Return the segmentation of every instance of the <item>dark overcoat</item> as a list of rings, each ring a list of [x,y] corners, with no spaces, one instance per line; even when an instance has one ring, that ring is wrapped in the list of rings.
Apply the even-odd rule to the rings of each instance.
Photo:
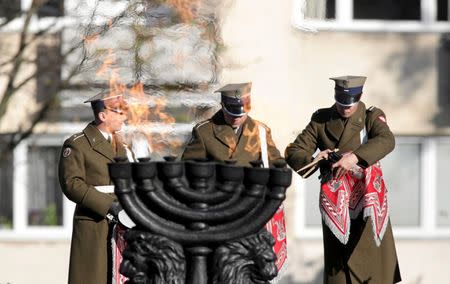
[[[119,156],[126,157],[125,147],[119,145],[115,154],[112,146],[91,122],[82,132],[72,136],[63,143],[59,164],[59,179],[62,190],[66,197],[76,203],[73,221],[73,229],[71,243],[69,273],[68,284],[106,284],[109,280],[111,266],[108,262],[109,238],[109,226],[106,216],[109,209],[116,196],[112,193],[103,193],[96,190],[94,186],[112,185],[108,170],[107,164],[114,161],[114,157]]]
[[[182,155],[182,159],[206,159],[214,161],[236,160],[238,166],[251,166],[250,161],[261,160],[261,145],[259,135],[259,124],[266,130],[267,151],[270,164],[279,160],[283,160],[278,149],[277,149],[271,136],[271,132],[269,127],[262,123],[253,119],[249,115],[242,125],[242,132],[237,136],[232,127],[226,123],[221,109],[211,118],[198,124],[193,128],[191,140],[186,147]]]
[[[359,102],[356,112],[346,120],[342,119],[336,109],[335,105],[329,108],[321,109],[313,114],[310,122],[306,127],[297,137],[294,142],[288,145],[285,152],[286,161],[294,170],[298,170],[312,161],[314,153],[317,149],[321,150],[338,148],[340,153],[351,151],[357,156],[360,164],[364,166],[369,166],[380,160],[395,148],[395,139],[387,124],[384,112],[380,109],[372,107],[367,110],[363,102]],[[323,225],[325,264],[324,283],[380,283],[384,284],[395,283],[401,280],[394,241],[390,221],[387,227],[383,239],[379,247],[375,244],[372,228],[371,221],[364,221],[360,217],[351,221],[351,227],[350,237],[346,246],[340,243],[324,223]],[[368,142],[362,145],[360,134],[365,125],[368,136]]]

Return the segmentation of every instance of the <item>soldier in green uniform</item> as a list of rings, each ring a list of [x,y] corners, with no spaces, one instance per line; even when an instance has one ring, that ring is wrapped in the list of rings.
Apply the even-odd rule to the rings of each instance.
[[[307,177],[320,167],[321,189],[320,200],[324,245],[324,283],[374,283],[387,284],[401,281],[392,230],[387,211],[387,200],[384,190],[367,193],[368,188],[383,188],[384,184],[377,162],[393,150],[395,146],[394,137],[388,126],[384,112],[378,108],[373,107],[367,108],[360,100],[366,76],[343,76],[329,79],[335,80],[335,104],[328,108],[320,109],[313,114],[310,122],[291,144],[287,146],[285,153],[287,163],[303,177]],[[365,174],[365,178],[369,179],[368,170],[380,173],[374,187],[364,186],[354,187],[348,182],[356,173]],[[380,220],[383,226],[377,227]],[[340,214],[346,212],[346,216]],[[375,206],[379,211],[373,209]],[[317,149],[318,153],[314,158]]]
[[[255,166],[254,161],[261,161],[260,166],[264,167],[279,166],[285,167],[286,163],[280,154],[271,136],[270,128],[261,122],[255,120],[248,115],[251,108],[251,83],[242,83],[240,84],[230,84],[225,86],[217,91],[221,93],[221,109],[209,119],[199,123],[193,128],[192,137],[182,155],[182,159],[191,159],[208,160],[221,162],[229,160],[235,161],[237,166]],[[276,243],[274,246],[274,253],[282,260],[276,264],[279,271],[283,271],[286,263],[287,252],[286,249],[286,239],[278,236],[285,236],[285,231],[284,226],[280,226],[280,228],[272,230]],[[284,224],[284,208],[280,206],[278,213],[266,226],[272,227],[272,223]]]
[[[222,108],[209,119],[199,123],[193,128],[192,137],[182,155],[182,159],[205,159],[216,161],[235,160],[237,165],[244,166],[251,166],[250,161],[262,160],[267,167],[274,162],[280,161],[284,161],[275,145],[271,135],[270,128],[261,122],[253,119],[248,114],[251,108],[251,83],[242,83],[240,84],[230,84],[225,86],[217,91],[221,93],[221,104]],[[265,139],[265,143],[260,142]]]
[[[116,217],[121,208],[113,192],[112,182],[109,176],[107,164],[114,161],[115,156],[127,157],[125,146],[116,137],[115,133],[121,129],[126,117],[126,105],[121,95],[114,96],[107,92],[103,92],[86,101],[91,103],[95,120],[87,125],[83,131],[73,135],[64,142],[61,153],[59,164],[59,179],[62,190],[66,197],[76,203],[73,221],[73,229],[71,242],[69,276],[68,284],[107,284],[111,278],[110,271],[111,264],[108,259],[109,222]]]

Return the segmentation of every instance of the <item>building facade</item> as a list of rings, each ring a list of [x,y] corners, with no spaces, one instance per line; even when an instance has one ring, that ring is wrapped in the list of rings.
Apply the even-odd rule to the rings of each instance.
[[[222,2],[220,8],[220,72],[215,79],[203,79],[212,85],[252,81],[253,104],[252,117],[266,122],[272,129],[272,135],[281,152],[306,125],[314,110],[332,105],[334,84],[328,77],[348,74],[368,76],[362,98],[367,106],[373,105],[384,109],[389,124],[396,137],[396,150],[381,161],[389,193],[390,212],[401,270],[404,283],[447,283],[450,279],[450,196],[445,180],[450,158],[450,88],[449,84],[450,52],[450,6],[447,0],[382,1],[321,0],[263,1],[229,1]],[[62,283],[66,282],[73,204],[61,195],[56,180],[56,165],[61,143],[68,135],[81,129],[90,118],[89,108],[79,103],[89,93],[71,90],[59,93],[66,111],[60,120],[39,124],[34,133],[20,143],[2,164],[0,211],[0,252],[12,257],[0,261],[1,270],[0,283],[30,283],[39,274],[48,283]],[[321,283],[323,264],[317,178],[313,176],[306,180],[295,177],[286,201],[288,238],[289,269],[283,283]],[[173,99],[169,104],[173,116],[184,113],[194,105],[204,105],[206,110],[217,108],[217,99],[210,90],[192,94],[192,105]],[[178,117],[176,127],[182,139],[187,139],[192,125],[200,116]],[[13,39],[7,42],[17,42],[19,28],[14,31],[14,26],[3,26],[1,32]],[[13,124],[13,118],[7,122],[2,119],[3,131],[2,139],[5,144],[14,131],[6,127]],[[62,33],[47,41],[47,47],[61,39],[62,51],[67,34]],[[39,84],[36,80],[24,89],[23,94],[39,92]],[[18,8],[25,11],[31,1],[21,0]],[[63,18],[69,21],[65,2]],[[41,259],[42,255],[50,256],[44,263]],[[49,17],[41,17],[40,22],[49,21]],[[6,18],[10,14],[2,13],[0,17]],[[25,265],[28,273],[22,273]]]

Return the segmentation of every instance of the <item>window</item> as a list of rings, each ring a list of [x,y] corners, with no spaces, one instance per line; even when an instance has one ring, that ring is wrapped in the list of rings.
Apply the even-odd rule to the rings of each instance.
[[[398,21],[401,20],[420,20],[421,17],[420,0],[379,0],[375,1],[371,0],[353,0],[353,19],[369,19],[392,20]]]
[[[372,31],[423,32],[421,31],[446,32],[450,31],[449,14],[449,0],[381,0],[377,1],[369,0],[294,0],[293,19],[293,25],[301,29],[314,30],[320,29],[329,30]]]
[[[449,21],[449,1],[447,0],[437,0],[437,11],[438,9],[437,17],[438,21]]]
[[[0,18],[12,19],[14,18],[20,13],[21,9],[21,1],[19,0],[12,0],[6,1],[2,0],[1,2],[0,0]]]
[[[4,240],[55,239],[69,239],[71,234],[73,212],[75,205],[63,195],[59,185],[57,170],[60,150],[65,137],[58,135],[46,134],[44,135],[33,135],[18,145],[7,159],[0,163],[0,178],[1,186],[0,191],[1,195],[0,202],[0,240]]]
[[[389,212],[394,229],[394,234],[401,237],[410,238],[450,238],[450,193],[447,186],[448,182],[445,180],[450,162],[450,137],[396,137],[396,149],[383,159],[381,163],[388,193]],[[318,238],[322,236],[321,225],[321,218],[319,210],[319,191],[318,172],[307,179],[302,179],[296,174],[293,182],[297,199],[296,230],[300,238]]]
[[[12,229],[13,217],[13,212],[12,205],[13,203],[12,190],[13,184],[12,186],[13,167],[10,166],[13,162],[13,155],[8,152],[2,151],[2,154],[0,156],[0,206],[0,230],[7,230]],[[6,145],[3,142],[1,146]],[[4,136],[1,137],[4,138]]]
[[[446,179],[450,163],[450,141],[441,139],[437,141],[436,157],[437,159],[437,169],[436,173],[437,177],[437,217],[437,226],[442,227],[450,228],[450,191],[448,187],[449,182]]]
[[[64,1],[58,0],[49,0],[41,6],[39,8],[37,13],[38,17],[60,17],[64,15]]]
[[[62,225],[63,221],[63,214],[62,201],[63,195],[59,185],[57,171],[60,147],[50,146],[31,146],[28,150],[29,153],[28,182],[27,190],[28,194],[28,225],[35,226],[44,225],[53,226]]]

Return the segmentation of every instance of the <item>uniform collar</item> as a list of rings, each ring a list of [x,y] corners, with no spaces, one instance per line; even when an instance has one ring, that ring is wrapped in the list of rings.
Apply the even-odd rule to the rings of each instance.
[[[220,110],[212,117],[213,127],[214,136],[225,145],[231,149],[230,153],[234,153],[238,148],[246,147],[243,145],[247,143],[248,137],[246,137],[246,134],[253,133],[254,129],[256,125],[253,119],[249,115],[244,122],[240,127],[242,129],[242,133],[239,141],[234,130],[231,126],[227,124],[224,118],[222,111]]]
[[[83,131],[89,142],[93,150],[97,151],[98,152],[112,161],[114,161],[115,154],[113,152],[111,145],[96,126],[95,126],[94,122],[91,122],[91,123],[87,125],[85,129]]]
[[[108,140],[108,138],[111,138],[112,140],[112,134],[106,132],[101,130],[102,129],[97,128],[106,140]]]
[[[340,149],[344,149],[345,147],[348,143],[354,136],[358,134],[358,139],[359,137],[359,132],[364,128],[365,124],[365,122],[366,108],[364,103],[360,101],[358,105],[358,107],[356,111],[348,120],[337,147]]]
[[[330,116],[328,120],[325,124],[326,129],[329,134],[338,142],[340,138],[344,129],[344,124],[343,126],[342,120],[338,112],[337,113],[336,105],[334,105],[329,109],[331,109]]]

